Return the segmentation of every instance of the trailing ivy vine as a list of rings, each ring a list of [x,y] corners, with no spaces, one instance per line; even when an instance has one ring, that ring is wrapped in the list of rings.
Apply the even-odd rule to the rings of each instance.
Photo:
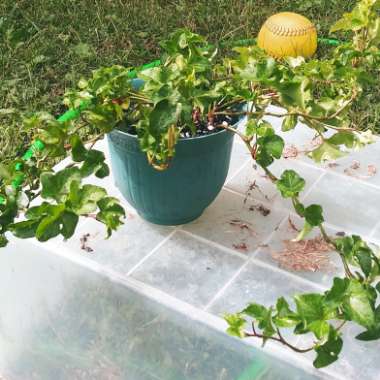
[[[334,159],[374,141],[370,132],[360,129],[350,121],[349,112],[353,103],[360,100],[363,92],[375,80],[368,73],[378,72],[380,60],[380,35],[379,0],[361,0],[350,14],[345,14],[331,30],[354,34],[351,41],[343,43],[332,51],[328,60],[292,58],[276,61],[257,47],[242,47],[234,49],[234,56],[220,57],[217,50],[201,37],[186,30],[179,30],[161,44],[165,51],[161,66],[138,72],[138,77],[144,81],[140,89],[131,78],[132,68],[117,66],[97,70],[89,80],[80,80],[79,89],[66,93],[65,104],[72,109],[83,108],[80,117],[74,120],[57,120],[47,113],[38,113],[25,120],[25,125],[36,132],[36,141],[30,155],[0,163],[0,247],[8,244],[8,232],[20,238],[35,237],[42,242],[61,234],[66,240],[73,235],[80,217],[91,217],[106,225],[108,236],[122,224],[125,213],[118,200],[109,196],[104,188],[86,183],[87,177],[105,178],[109,173],[104,154],[93,148],[95,143],[114,128],[126,128],[136,134],[150,164],[158,170],[166,170],[175,154],[176,143],[183,133],[195,135],[197,124],[202,123],[237,134],[244,142],[254,161],[262,168],[284,198],[290,198],[296,212],[304,221],[304,226],[297,239],[301,240],[316,227],[323,237],[340,256],[345,270],[344,278],[335,278],[331,288],[322,294],[315,293],[295,295],[292,305],[281,296],[272,308],[252,303],[239,313],[226,315],[230,333],[241,338],[252,337],[278,341],[298,352],[316,351],[315,367],[323,367],[337,360],[343,344],[340,330],[350,321],[364,328],[357,338],[361,340],[380,339],[380,307],[378,302],[380,265],[378,255],[357,235],[333,238],[325,232],[322,206],[315,204],[303,204],[299,197],[305,186],[305,181],[294,170],[285,170],[278,179],[269,169],[273,162],[281,158],[285,144],[283,139],[264,118],[269,116],[282,118],[282,132],[292,131],[299,122],[316,133],[321,143],[308,154],[317,162]],[[294,328],[294,334],[314,334],[315,342],[309,347],[296,347],[287,341],[282,334],[282,328]],[[248,116],[245,133],[236,130],[221,117]],[[52,161],[61,162],[69,154],[72,162],[58,171],[53,169]],[[270,111],[272,105],[281,107],[279,112]],[[247,330],[249,320],[252,328]]]

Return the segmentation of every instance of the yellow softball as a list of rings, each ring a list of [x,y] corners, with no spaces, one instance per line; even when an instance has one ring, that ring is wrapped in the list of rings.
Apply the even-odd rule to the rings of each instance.
[[[258,46],[266,51],[270,55],[276,58],[280,58],[288,56],[296,57],[297,56],[302,56],[306,58],[311,57],[315,52],[317,48],[317,36],[316,29],[312,22],[304,16],[291,12],[281,12],[269,17],[263,25],[258,36]]]

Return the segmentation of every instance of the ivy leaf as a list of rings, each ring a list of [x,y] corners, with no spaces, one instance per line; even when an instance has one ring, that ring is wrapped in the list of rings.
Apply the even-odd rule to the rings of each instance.
[[[267,308],[259,304],[254,303],[250,303],[243,311],[243,313],[257,320],[259,320],[265,318],[266,314],[267,314],[268,310]]]
[[[2,248],[6,247],[9,241],[8,240],[5,236],[4,234],[0,234],[0,248]]]
[[[85,160],[87,156],[87,151],[78,135],[72,135],[70,139],[71,151],[72,157],[75,162],[81,162]]]
[[[59,235],[61,231],[60,227],[61,223],[60,218],[64,210],[64,205],[59,205],[55,206],[50,206],[50,214],[42,219],[37,228],[35,235],[38,240],[43,242],[48,240]]]
[[[353,148],[357,139],[353,132],[341,131],[339,132],[334,134],[333,136],[326,140],[329,143],[333,145],[343,145],[347,147],[348,148]]]
[[[108,166],[105,162],[103,163],[102,163],[99,169],[95,172],[95,176],[102,179],[103,178],[107,177],[110,173],[110,171]]]
[[[290,308],[288,303],[285,299],[284,297],[279,297],[276,303],[276,309],[277,313],[273,319],[276,325],[280,327],[290,327],[296,325],[299,321],[297,314],[293,312]]]
[[[272,156],[268,154],[265,150],[260,150],[257,155],[256,158],[257,163],[262,167],[267,167],[272,164],[274,160]]]
[[[103,174],[107,171],[108,167],[105,163],[105,156],[103,152],[96,150],[91,150],[87,151],[85,159],[80,169],[81,176],[83,177],[87,177],[94,173],[98,173],[100,171],[101,174]],[[107,167],[106,169],[104,168]]]
[[[248,137],[252,137],[257,131],[258,125],[256,120],[252,119],[250,119],[247,123],[246,125],[245,134]]]
[[[336,330],[330,326],[328,338],[327,342],[315,348],[317,355],[316,359],[314,360],[313,365],[317,368],[321,368],[326,366],[334,362],[338,359],[338,356],[341,351],[343,345],[343,341]]]
[[[361,248],[354,254],[357,259],[361,269],[367,278],[371,273],[372,269],[372,259],[371,252],[369,249],[365,249]]]
[[[285,117],[284,118],[282,124],[281,130],[284,132],[290,131],[291,130],[295,128],[297,124],[297,116],[295,115],[289,115]]]
[[[150,125],[152,130],[158,131],[167,129],[171,125],[177,123],[177,105],[171,104],[165,99],[157,103],[155,107],[151,112],[149,116]]]
[[[342,278],[335,277],[333,281],[333,285],[332,288],[325,293],[325,306],[326,304],[329,309],[335,309],[339,307],[341,307],[343,301],[347,290],[349,285],[349,279],[347,278],[342,279]]]
[[[313,332],[317,339],[321,340],[327,338],[329,334],[330,328],[330,326],[327,321],[323,320],[317,320],[308,324],[307,328],[312,332]]]
[[[107,195],[106,190],[98,186],[87,184],[89,185],[85,185],[81,188],[74,187],[71,190],[69,201],[70,208],[75,214],[80,215],[89,214],[96,211],[98,207],[97,204],[99,201]]]
[[[271,135],[273,136],[266,136],[262,138],[259,139],[259,142],[268,155],[272,156],[277,159],[281,158],[284,147],[284,141],[280,136],[276,135]]]
[[[70,168],[66,168],[59,172],[55,173],[48,172],[42,173],[41,178],[42,189],[41,194],[42,198],[50,198],[55,200],[59,202],[65,201],[70,190],[71,183],[75,181],[80,182],[81,178],[80,172],[78,168],[72,167]]]
[[[125,212],[123,208],[119,203],[117,199],[112,197],[104,197],[98,201],[98,206],[100,210],[96,217],[98,221],[104,223],[107,227],[107,234],[108,238],[111,235],[112,231],[117,229],[122,223],[121,219],[125,217]]]
[[[372,297],[371,293],[356,279],[352,279],[347,290],[347,294],[344,301],[343,305],[344,311],[350,319],[356,322],[360,325],[367,328],[367,329],[372,330],[376,325],[374,309]]]
[[[227,329],[227,331],[230,335],[242,338],[245,336],[244,331],[244,327],[246,323],[246,319],[242,318],[240,314],[226,314],[224,317],[229,326]]]
[[[323,214],[323,210],[321,206],[319,205],[314,204],[305,208],[304,212],[304,216],[308,224],[312,226],[318,226],[324,222]]]
[[[270,337],[274,335],[276,331],[273,325],[272,315],[273,311],[272,308],[267,308],[261,305],[255,303],[251,303],[241,312],[255,319],[258,323],[258,327],[263,330],[263,334],[264,336],[263,340],[263,344],[265,344],[266,340]]]
[[[74,233],[79,219],[78,215],[77,215],[72,212],[68,211],[64,211],[61,217],[62,224],[61,233],[65,239],[68,239],[73,236]]]
[[[298,195],[303,189],[305,185],[305,180],[298,175],[294,170],[285,170],[282,174],[280,179],[276,183],[277,188],[281,193],[282,197],[287,198],[293,197]]]
[[[370,341],[380,339],[380,326],[377,327],[377,328],[365,331],[361,333],[356,336],[356,339],[363,341]]]
[[[334,160],[335,160],[345,155],[345,153],[340,150],[337,146],[325,141],[320,146],[309,153],[309,156],[315,161],[319,163],[323,161]]]
[[[310,80],[306,78],[296,79],[292,81],[289,80],[285,82],[281,83],[275,85],[280,93],[280,97],[283,103],[286,105],[294,107],[295,104],[302,109],[306,108],[306,103],[311,99]]]
[[[28,220],[12,224],[8,227],[11,232],[17,237],[22,239],[31,238],[35,236],[37,228],[40,222],[40,219],[31,219],[33,220]]]
[[[265,137],[274,136],[275,134],[275,132],[271,124],[268,122],[264,120],[260,120],[258,123],[257,134],[261,137]]]
[[[302,319],[308,323],[318,320],[324,320],[324,310],[323,306],[324,302],[324,296],[314,293],[308,293],[306,294],[296,295],[294,298],[296,305],[297,309],[297,313],[299,314]]]

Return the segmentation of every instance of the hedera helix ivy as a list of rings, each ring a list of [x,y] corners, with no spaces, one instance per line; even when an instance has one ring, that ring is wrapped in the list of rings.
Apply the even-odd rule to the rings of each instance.
[[[265,172],[284,198],[290,198],[296,212],[304,221],[304,226],[297,239],[302,240],[316,227],[341,258],[345,273],[343,278],[335,278],[331,288],[322,294],[314,293],[295,295],[293,307],[281,296],[271,308],[251,302],[243,311],[225,316],[229,333],[241,338],[254,337],[277,341],[298,352],[316,351],[315,367],[323,367],[336,361],[343,345],[341,334],[343,326],[352,321],[364,329],[356,338],[363,340],[380,339],[380,307],[378,303],[380,263],[377,253],[357,235],[332,238],[325,232],[322,206],[315,204],[303,204],[298,197],[305,187],[305,181],[293,170],[285,170],[278,179],[270,170],[271,164],[282,156],[285,141],[264,118],[270,116],[282,118],[282,132],[291,131],[299,122],[314,131],[321,143],[308,154],[317,162],[336,159],[373,141],[373,135],[352,123],[349,113],[354,103],[360,101],[367,86],[372,85],[380,63],[380,35],[379,0],[361,0],[354,9],[335,24],[331,30],[354,35],[352,40],[335,47],[328,59],[312,59],[292,58],[276,61],[257,47],[242,47],[234,49],[234,56],[221,57],[217,49],[210,45],[200,36],[185,30],[176,31],[162,46],[165,51],[161,65],[139,73],[145,84],[137,91],[130,77],[131,68],[116,66],[95,70],[91,79],[79,81],[79,89],[66,93],[65,104],[70,108],[76,108],[85,102],[90,105],[77,120],[59,122],[50,114],[38,113],[25,120],[26,126],[36,131],[36,138],[44,144],[44,150],[37,150],[25,160],[18,159],[0,164],[0,194],[5,200],[0,206],[0,246],[8,244],[6,233],[10,232],[21,239],[35,237],[42,242],[61,234],[66,240],[73,235],[80,217],[92,217],[105,224],[109,235],[122,224],[125,213],[118,200],[109,196],[104,188],[86,183],[88,176],[105,177],[110,173],[103,153],[93,148],[95,143],[113,129],[126,125],[136,133],[149,162],[158,170],[165,170],[174,156],[176,143],[184,129],[194,133],[199,121],[215,124],[219,116],[247,115],[248,120],[244,134],[224,122],[214,127],[226,129],[240,136],[249,150],[253,159]],[[284,338],[282,328],[293,328],[295,334],[314,334],[314,343],[309,347],[295,347]],[[57,172],[52,165],[68,156],[72,156],[72,162]],[[14,186],[15,177],[19,178],[21,168],[23,173],[21,186]],[[280,106],[283,111],[271,112],[270,105]],[[242,104],[250,105],[244,111]],[[249,320],[252,328],[246,329]]]

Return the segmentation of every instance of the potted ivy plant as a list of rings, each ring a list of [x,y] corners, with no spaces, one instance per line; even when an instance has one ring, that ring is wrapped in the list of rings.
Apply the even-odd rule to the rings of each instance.
[[[6,246],[8,231],[21,238],[35,237],[42,242],[60,234],[69,239],[74,233],[79,217],[93,217],[106,225],[109,234],[122,223],[124,212],[118,200],[107,195],[106,189],[82,182],[89,176],[105,177],[110,173],[103,152],[93,149],[94,143],[108,134],[116,182],[124,194],[146,219],[161,223],[182,223],[197,217],[220,190],[227,172],[233,133],[242,139],[255,163],[260,166],[284,198],[290,198],[296,212],[304,221],[304,226],[297,239],[302,240],[314,228],[319,229],[324,240],[340,254],[345,273],[344,278],[335,278],[331,289],[321,294],[302,294],[294,297],[295,309],[281,296],[274,307],[268,308],[253,302],[240,312],[226,316],[230,333],[241,338],[252,337],[278,341],[297,352],[316,351],[315,367],[323,367],[337,360],[342,347],[341,328],[350,321],[364,328],[358,339],[369,340],[380,339],[380,308],[378,304],[380,260],[376,253],[358,236],[330,237],[324,227],[323,208],[318,204],[305,205],[298,198],[306,183],[294,170],[285,170],[279,178],[272,173],[270,165],[282,156],[285,141],[264,118],[269,116],[282,118],[282,132],[291,131],[299,120],[319,137],[319,144],[308,153],[317,162],[336,158],[373,141],[372,133],[356,128],[349,114],[360,101],[379,72],[380,19],[377,14],[380,4],[379,0],[361,0],[351,13],[346,14],[332,27],[332,31],[353,33],[353,38],[334,49],[327,59],[312,59],[292,58],[276,61],[256,47],[235,48],[235,55],[221,59],[202,37],[187,31],[179,31],[163,44],[166,52],[161,66],[139,73],[140,83],[130,79],[130,69],[116,66],[95,71],[91,80],[79,82],[79,90],[68,92],[65,104],[74,109],[86,107],[76,120],[57,120],[47,113],[39,113],[26,120],[28,126],[38,131],[33,151],[1,167],[0,244]],[[284,327],[293,327],[295,334],[313,333],[316,341],[309,347],[297,347],[288,342],[280,331]],[[52,168],[53,164],[70,154],[73,161],[58,172]],[[248,118],[245,133],[232,126],[242,115]],[[183,212],[172,208],[171,199],[183,207]],[[245,330],[248,317],[253,320],[252,331]],[[283,111],[272,112],[270,105],[280,106]]]
[[[154,223],[168,225],[184,224],[197,218],[219,193],[225,181],[229,166],[233,137],[233,133],[219,128],[221,124],[235,124],[240,117],[221,113],[236,110],[244,100],[224,90],[225,82],[221,78],[226,77],[227,71],[223,66],[214,65],[218,55],[216,49],[208,44],[202,37],[185,30],[179,30],[173,34],[169,40],[161,43],[166,53],[163,57],[161,66],[142,71],[138,75],[139,79],[123,81],[119,79],[128,74],[125,68],[110,68],[111,77],[106,76],[107,69],[98,71],[83,89],[91,98],[104,103],[108,101],[102,89],[99,95],[99,87],[109,86],[109,78],[120,87],[121,97],[110,100],[119,104],[125,111],[125,116],[108,135],[112,166],[116,184],[124,196],[136,209],[143,218]],[[111,85],[112,92],[115,87]]]

